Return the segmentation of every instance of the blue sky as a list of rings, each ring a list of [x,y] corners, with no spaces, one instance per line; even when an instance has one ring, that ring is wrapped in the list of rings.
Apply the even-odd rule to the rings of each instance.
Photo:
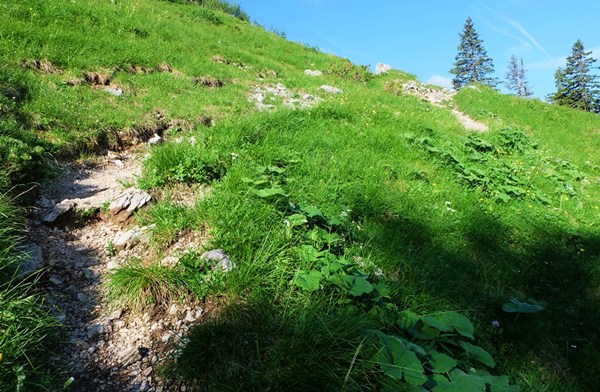
[[[581,39],[587,51],[593,51],[593,58],[600,58],[600,1],[594,0],[533,0],[425,1],[381,0],[377,1],[339,0],[236,0],[252,19],[267,29],[285,32],[288,39],[318,47],[322,50],[348,59],[358,64],[374,66],[381,61],[395,68],[417,75],[419,80],[444,85],[452,78],[449,72],[455,60],[460,33],[467,17],[471,17],[486,50],[494,62],[496,76],[503,81],[511,54],[523,59],[529,80],[536,96],[541,98],[554,91],[554,73],[559,66],[563,66],[575,40]]]

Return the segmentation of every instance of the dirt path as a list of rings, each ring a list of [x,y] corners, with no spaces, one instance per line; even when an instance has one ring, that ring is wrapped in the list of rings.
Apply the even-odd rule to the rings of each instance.
[[[135,314],[124,308],[109,309],[105,303],[102,285],[109,272],[133,256],[146,257],[148,247],[141,246],[109,252],[106,247],[115,237],[133,225],[132,219],[119,223],[108,214],[82,221],[89,209],[103,209],[129,186],[135,183],[135,178],[140,172],[141,162],[132,155],[110,154],[95,163],[68,166],[59,178],[41,186],[37,211],[30,227],[30,240],[41,248],[44,266],[44,272],[39,288],[48,294],[48,302],[55,307],[56,316],[64,324],[67,344],[60,345],[61,350],[52,359],[58,371],[64,372],[65,380],[73,376],[72,391],[164,391],[172,389],[157,386],[155,368],[167,354],[168,346],[204,316],[204,309],[196,304],[173,304],[167,309],[148,309],[145,313]],[[52,223],[43,221],[58,203],[76,203],[77,214],[68,218],[61,217]]]
[[[435,106],[449,108],[461,124],[468,130],[478,132],[484,132],[488,130],[487,124],[474,120],[466,114],[457,109],[452,100],[457,91],[444,89],[435,89],[429,88],[424,85],[414,82],[404,84],[404,90],[410,93],[428,101]]]

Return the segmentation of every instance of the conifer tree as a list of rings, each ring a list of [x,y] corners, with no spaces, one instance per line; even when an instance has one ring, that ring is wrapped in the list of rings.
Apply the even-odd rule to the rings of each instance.
[[[523,59],[520,59],[520,63],[514,55],[512,55],[509,63],[508,70],[506,76],[506,80],[505,84],[508,89],[516,93],[517,96],[527,98],[531,97],[534,94],[526,78],[525,73],[526,71],[523,63]]]
[[[555,73],[555,83],[557,91],[548,97],[550,101],[559,105],[568,106],[596,113],[600,113],[600,90],[598,82],[598,76],[590,73],[593,65],[597,60],[591,57],[591,51],[585,52],[583,43],[578,39],[572,47],[572,54],[567,58],[567,62],[565,68],[559,68]]]
[[[463,32],[459,34],[460,38],[460,43],[458,47],[458,53],[455,59],[455,67],[449,72],[455,75],[452,82],[455,89],[459,89],[470,83],[479,83],[494,86],[497,84],[497,80],[490,75],[494,72],[493,62],[482,45],[483,41],[479,38],[478,34],[474,28],[471,18],[467,18],[464,27]]]

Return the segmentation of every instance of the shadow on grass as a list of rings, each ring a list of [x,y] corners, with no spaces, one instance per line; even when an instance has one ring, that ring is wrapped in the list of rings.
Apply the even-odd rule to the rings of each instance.
[[[463,222],[451,233],[443,233],[424,224],[419,218],[416,204],[392,216],[384,208],[371,205],[363,217],[376,223],[369,239],[373,248],[379,249],[379,259],[391,261],[384,266],[393,282],[395,301],[411,308],[431,312],[449,309],[474,312],[470,315],[479,323],[479,339],[488,340],[488,349],[499,363],[500,372],[511,374],[518,381],[523,382],[522,372],[541,372],[537,377],[554,379],[549,382],[565,391],[569,384],[573,390],[598,390],[600,386],[595,370],[600,359],[600,338],[597,327],[600,323],[599,268],[600,238],[597,233],[574,230],[567,224],[549,222],[546,217],[532,213],[511,219],[509,224],[482,210],[474,210],[461,218]],[[547,310],[534,314],[509,314],[502,311],[502,304],[513,298],[525,300],[530,298],[548,303]],[[490,326],[493,320],[499,321],[500,329]]]
[[[372,327],[367,317],[357,312],[336,313],[329,304],[312,303],[302,306],[294,306],[283,310],[266,300],[255,303],[238,302],[229,304],[215,317],[194,329],[187,337],[189,341],[176,356],[175,360],[163,369],[163,375],[184,382],[193,390],[210,391],[334,391],[371,390],[367,384],[356,384],[357,374],[364,370],[354,361],[354,354],[361,350],[361,344],[365,331]],[[346,377],[352,371],[353,377]]]

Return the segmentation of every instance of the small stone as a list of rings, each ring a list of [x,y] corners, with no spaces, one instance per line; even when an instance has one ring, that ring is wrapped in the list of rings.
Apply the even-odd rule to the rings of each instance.
[[[179,258],[174,256],[168,256],[164,258],[163,258],[160,263],[163,266],[167,266],[171,267],[177,265],[179,261]]]
[[[80,349],[85,350],[87,350],[90,346],[88,343],[81,339],[73,339],[69,342]]]
[[[83,274],[87,279],[92,280],[96,278],[96,274],[91,270],[88,268],[82,268],[82,270],[81,270]]]
[[[344,91],[338,88],[326,85],[321,85],[320,88],[325,91],[329,93],[336,94],[342,93]]]
[[[43,260],[41,247],[34,243],[30,243],[21,247],[22,252],[27,256],[23,262],[19,266],[19,277],[24,278],[28,276],[37,271],[43,267]]]
[[[162,138],[159,135],[155,134],[154,135],[154,136],[149,139],[148,140],[148,144],[151,145],[158,144],[162,142]]]
[[[116,160],[112,160],[112,163],[116,165],[116,166],[120,168],[124,168],[125,166],[125,165],[122,160],[118,159],[114,159]]]
[[[201,258],[205,259],[212,263],[212,269],[219,269],[224,272],[228,272],[235,268],[235,265],[228,256],[223,249],[217,249],[202,253]]]
[[[118,309],[114,311],[107,317],[108,322],[109,321],[111,321],[120,319],[122,315],[123,310],[122,309]]]
[[[117,269],[120,267],[120,263],[118,261],[114,260],[110,260],[106,265],[106,267],[108,271],[112,271]]]
[[[171,338],[172,336],[172,332],[168,331],[161,337],[161,341],[164,343],[168,342]]]
[[[117,223],[125,222],[135,211],[148,203],[152,199],[151,195],[141,189],[133,188],[128,188],[114,199],[109,206],[109,210]]]
[[[58,218],[75,209],[76,204],[70,200],[66,199],[58,204],[54,205],[53,210],[42,218],[43,222],[47,223],[51,223],[55,222]]]
[[[142,374],[147,377],[152,373],[153,369],[152,367],[149,367],[145,369]]]
[[[168,314],[173,316],[177,314],[179,309],[176,303],[174,303],[169,307]]]
[[[41,197],[38,203],[39,206],[46,209],[53,208],[54,204],[52,201],[44,197]]]
[[[49,281],[54,284],[54,285],[59,286],[63,285],[63,281],[59,278],[56,276],[53,275],[49,277]]]
[[[104,90],[110,94],[116,96],[120,96],[123,94],[123,90],[122,89],[118,87],[116,88],[106,87]]]
[[[104,332],[104,327],[102,324],[96,323],[98,324],[93,324],[89,329],[87,335],[88,338],[90,339]]]
[[[116,250],[130,249],[139,243],[144,242],[149,240],[150,236],[149,230],[155,227],[155,225],[149,225],[151,226],[136,227],[126,231],[117,233],[112,243]]]
[[[136,361],[140,359],[140,357],[139,352],[137,347],[134,347],[127,349],[118,353],[118,358],[121,365],[126,366],[133,364]]]
[[[193,311],[188,311],[185,316],[184,321],[190,323],[194,322],[196,319]]]
[[[379,75],[380,74],[387,74],[392,68],[391,66],[383,63],[379,63],[376,65],[375,74]]]
[[[312,76],[322,76],[322,72],[318,70],[314,70],[306,69],[304,72],[305,75]]]

